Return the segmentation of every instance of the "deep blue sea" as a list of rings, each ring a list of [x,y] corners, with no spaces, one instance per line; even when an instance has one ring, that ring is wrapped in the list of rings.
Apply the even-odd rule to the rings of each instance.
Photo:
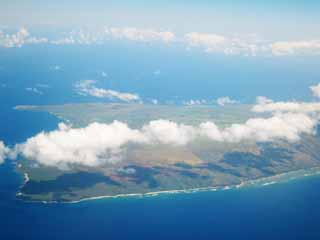
[[[269,239],[320,239],[319,221],[320,213],[319,203],[320,195],[319,189],[320,183],[320,176],[309,177],[295,181],[262,187],[254,187],[235,190],[187,194],[162,195],[155,197],[107,199],[89,201],[75,204],[56,204],[26,203],[15,199],[15,191],[18,187],[20,178],[11,171],[11,167],[7,164],[0,167],[0,203],[1,215],[0,222],[1,228],[0,239],[132,239]]]
[[[154,197],[136,197],[94,200],[73,204],[56,204],[28,203],[16,199],[15,194],[22,181],[22,177],[16,174],[12,163],[8,161],[0,167],[0,210],[1,214],[0,223],[1,228],[0,239],[49,239],[183,239],[293,239],[320,239],[320,209],[319,205],[320,193],[320,176],[314,176],[288,182],[261,187],[251,187],[222,191],[185,194],[162,195]],[[30,112],[19,112],[3,106],[2,113],[5,111],[7,125],[1,124],[2,139],[8,143],[18,142],[44,129],[50,130],[56,127],[58,120],[46,113]],[[23,131],[27,127],[28,131]]]
[[[306,99],[309,94],[308,86],[319,81],[319,71],[314,71],[319,62],[306,61],[302,59],[274,61],[270,59],[257,60],[246,59],[242,61],[230,60],[190,53],[178,49],[170,50],[161,49],[155,53],[148,47],[134,46],[125,48],[114,45],[107,49],[101,48],[92,49],[72,47],[67,49],[57,48],[37,48],[27,47],[19,49],[0,50],[0,82],[4,87],[0,87],[0,139],[11,146],[43,130],[51,130],[57,126],[58,120],[47,113],[31,112],[19,112],[12,109],[16,104],[53,104],[94,101],[89,98],[83,98],[72,91],[73,84],[77,81],[85,79],[99,80],[100,86],[122,91],[133,91],[145,98],[170,99],[177,97],[184,100],[201,98],[212,99],[225,95],[247,102],[253,101],[255,96],[262,95],[277,98],[293,99],[295,95],[298,99]],[[13,164],[9,161],[0,166],[0,239],[30,239],[34,240],[69,239],[197,239],[269,239],[309,239],[320,240],[320,176],[307,177],[298,180],[261,187],[252,187],[223,191],[187,194],[162,195],[155,197],[106,199],[89,201],[75,204],[54,204],[28,203],[16,200],[15,195],[22,181],[22,177],[15,173]],[[41,88],[43,95],[32,94],[24,89],[35,86],[48,84],[48,88]],[[54,72],[49,69],[55,65],[61,66],[61,70]],[[107,72],[110,77],[106,79],[101,79],[101,71]],[[141,60],[140,55],[152,56],[151,60]],[[161,71],[160,77],[151,75],[156,69]],[[264,85],[256,79],[264,79]]]

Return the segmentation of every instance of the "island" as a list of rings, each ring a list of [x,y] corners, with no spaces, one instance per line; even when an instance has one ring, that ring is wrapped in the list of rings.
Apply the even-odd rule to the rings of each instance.
[[[300,141],[292,143],[284,141],[264,142],[244,141],[240,143],[228,143],[216,142],[201,138],[182,146],[161,144],[153,145],[141,145],[129,144],[126,148],[125,157],[121,161],[96,167],[91,167],[78,165],[68,169],[45,166],[27,159],[19,158],[17,164],[17,171],[25,176],[25,181],[17,195],[19,199],[30,201],[57,202],[72,202],[101,197],[128,196],[133,195],[173,191],[182,191],[196,189],[206,189],[227,188],[231,186],[238,186],[249,181],[262,179],[296,171],[311,169],[320,167],[320,140],[319,135],[310,135],[304,134]],[[83,127],[93,122],[110,123],[115,120],[126,122],[131,128],[138,128],[148,121],[159,119],[166,119],[190,125],[196,125],[205,121],[214,121],[218,126],[225,127],[233,123],[242,123],[258,114],[251,111],[251,105],[240,104],[227,106],[199,105],[186,106],[182,105],[162,105],[107,103],[87,103],[85,104],[74,104],[39,106],[19,106],[15,108],[20,111],[41,111],[48,112],[74,127]]]

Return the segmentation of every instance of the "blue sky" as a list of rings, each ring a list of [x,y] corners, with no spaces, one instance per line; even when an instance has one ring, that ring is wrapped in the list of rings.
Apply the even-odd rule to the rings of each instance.
[[[126,26],[145,28],[157,28],[185,32],[195,31],[206,32],[212,32],[222,34],[257,34],[269,39],[301,39],[320,38],[320,32],[316,30],[320,28],[320,2],[312,0],[305,1],[295,0],[264,1],[260,0],[250,1],[246,0],[232,1],[210,1],[206,0],[194,1],[160,1],[130,0],[106,1],[96,0],[90,1],[76,0],[64,1],[60,0],[52,1],[39,1],[31,0],[27,1],[9,0],[0,1],[0,24],[12,27],[25,26],[44,29],[62,29],[83,26],[100,26],[104,25],[121,27]]]

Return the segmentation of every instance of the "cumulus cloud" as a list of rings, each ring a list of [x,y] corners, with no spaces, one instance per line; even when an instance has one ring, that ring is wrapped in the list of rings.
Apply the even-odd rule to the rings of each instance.
[[[193,140],[196,135],[196,130],[194,127],[182,124],[180,124],[170,121],[161,119],[159,120],[155,120],[146,125],[142,127],[142,132],[150,142],[178,145],[186,145],[189,141]]]
[[[174,41],[176,37],[174,33],[169,31],[159,31],[151,29],[142,29],[130,27],[121,28],[117,28],[113,27],[114,28],[105,28],[105,33],[111,37],[112,38],[119,39],[123,39],[135,41],[140,41],[144,42],[157,41],[170,42]]]
[[[26,142],[16,145],[10,156],[15,157],[20,155],[28,159],[36,161],[44,165],[55,166],[63,169],[71,167],[73,165],[98,166],[102,164],[114,163],[121,160],[128,144],[166,144],[179,146],[188,144],[198,138],[206,138],[211,141],[222,142],[237,143],[245,141],[262,142],[269,142],[282,140],[292,142],[299,141],[302,134],[315,134],[319,118],[320,107],[320,103],[292,102],[277,102],[262,96],[257,97],[257,104],[253,106],[252,111],[260,113],[271,113],[270,117],[259,117],[251,118],[243,123],[235,123],[223,128],[219,127],[212,121],[203,122],[196,126],[192,126],[163,119],[155,120],[148,122],[139,129],[132,129],[126,123],[115,121],[109,124],[94,123],[82,128],[73,128],[62,123],[58,125],[58,129],[50,132],[42,132],[26,140]],[[9,150],[0,141],[0,160],[2,163],[5,156],[9,154]],[[92,81],[87,81],[82,83],[85,88],[91,88]]]
[[[165,120],[156,120],[147,124],[140,129],[130,129],[126,123],[115,121],[110,124],[93,123],[83,128],[72,128],[62,123],[60,124],[58,129],[50,132],[42,132],[30,138],[24,143],[16,145],[15,150],[16,155],[21,155],[28,159],[37,161],[42,164],[50,166],[56,166],[63,169],[68,167],[73,164],[79,164],[89,166],[96,166],[101,164],[110,163],[121,160],[123,147],[128,143],[145,144],[167,144],[184,145],[194,138],[195,130],[193,127]]]
[[[275,102],[272,100],[265,97],[257,97],[257,104],[253,106],[252,111],[259,113],[270,112],[268,113],[281,112],[303,113],[309,114],[312,113],[316,113],[320,112],[320,103],[316,102],[309,102],[311,103],[303,102],[294,102],[296,101],[288,102]]]
[[[314,132],[314,128],[316,124],[316,120],[304,114],[285,113],[287,114],[277,114],[269,118],[253,118],[248,120],[243,124],[233,124],[229,127],[222,130],[219,130],[217,126],[212,122],[207,122],[200,125],[201,133],[206,136],[215,141],[226,142],[256,141],[261,142],[280,140],[295,141],[299,140],[302,133],[308,134],[312,134]]]
[[[238,103],[238,101],[234,100],[227,96],[225,97],[221,97],[216,100],[216,101],[219,106],[223,106],[227,105],[234,104]]]
[[[152,121],[146,124],[140,129],[132,129],[125,123],[116,121],[109,124],[93,123],[83,128],[72,128],[64,124],[60,124],[57,130],[49,132],[42,132],[33,137],[29,138],[25,143],[19,144],[15,147],[15,155],[21,155],[28,159],[34,160],[44,165],[52,166],[56,166],[62,169],[68,168],[74,164],[90,166],[97,166],[103,164],[113,163],[122,159],[124,150],[127,144],[166,144],[179,146],[189,144],[197,138],[202,137],[212,141],[237,143],[243,141],[252,141],[261,142],[283,140],[292,142],[300,140],[301,134],[314,134],[317,120],[303,113],[278,113],[273,116],[268,118],[251,118],[244,123],[234,124],[224,128],[220,128],[212,121],[204,122],[197,126],[193,126],[162,119]]]
[[[2,164],[9,153],[9,148],[7,148],[3,142],[4,141],[0,141],[0,164]]]
[[[316,85],[310,87],[311,90],[313,95],[316,97],[320,98],[320,83]]]
[[[287,55],[299,55],[303,54],[314,55],[320,54],[320,40],[312,40],[310,41],[286,41],[276,42],[271,44],[271,49],[273,54],[278,56]]]
[[[139,95],[131,93],[119,92],[114,90],[99,88],[95,86],[96,81],[92,80],[82,80],[84,81],[80,81],[75,84],[75,88],[78,94],[86,96],[91,96],[99,98],[103,98],[116,99],[127,102],[140,100],[140,99]]]
[[[142,133],[137,130],[130,129],[125,123],[115,121],[110,124],[105,124],[93,123],[83,128],[70,128],[64,124],[60,124],[57,130],[49,132],[42,132],[30,138],[24,143],[16,146],[16,152],[26,158],[37,161],[42,164],[50,166],[57,166],[61,168],[65,168],[72,164],[78,164],[90,166],[96,166],[108,162],[118,161],[121,157],[121,147],[129,142],[134,142],[138,143],[145,142],[146,140]]]

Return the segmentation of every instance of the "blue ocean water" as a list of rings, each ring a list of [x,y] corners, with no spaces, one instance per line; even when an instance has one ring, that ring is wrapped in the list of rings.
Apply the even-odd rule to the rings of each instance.
[[[106,101],[102,99],[97,99],[77,95],[74,90],[74,84],[78,81],[88,79],[97,81],[97,86],[122,92],[131,92],[139,94],[143,99],[158,99],[162,103],[168,100],[180,101],[194,99],[204,99],[212,101],[219,97],[227,96],[245,103],[252,103],[257,96],[266,96],[276,100],[311,100],[312,96],[308,87],[318,83],[320,78],[319,68],[320,64],[319,57],[310,57],[252,58],[236,56],[224,56],[213,54],[205,54],[200,50],[188,51],[178,46],[148,45],[144,44],[111,42],[107,45],[87,46],[83,45],[65,46],[27,46],[17,49],[0,49],[0,102],[11,104],[28,104],[37,102],[55,104],[71,102]],[[44,93],[42,95],[24,90],[28,87],[36,87]],[[39,87],[39,84],[48,86],[48,88]],[[60,70],[53,70],[57,65]],[[103,71],[107,76],[102,76]],[[2,83],[6,87],[1,87]]]
[[[115,44],[107,48],[102,46],[91,50],[85,46],[65,48],[27,47],[0,51],[0,83],[5,87],[0,87],[0,138],[8,145],[12,146],[43,130],[52,130],[57,126],[58,120],[47,113],[33,112],[19,112],[12,109],[17,104],[59,104],[63,103],[97,101],[89,97],[84,98],[74,93],[73,84],[77,81],[85,79],[98,79],[100,87],[139,93],[143,98],[172,99],[192,99],[203,98],[212,99],[225,95],[244,101],[252,101],[256,95],[265,95],[276,98],[280,97],[306,99],[309,94],[308,86],[317,82],[320,76],[315,66],[319,65],[319,61],[290,60],[252,59],[226,59],[220,56],[205,56],[201,53],[189,53],[180,49],[161,49],[155,52],[150,50],[149,46],[130,46],[125,47]],[[234,190],[188,194],[161,195],[156,197],[106,199],[83,202],[75,204],[55,204],[27,203],[16,199],[15,195],[22,181],[11,162],[9,161],[0,166],[0,239],[137,239],[316,239],[320,239],[319,175],[293,181],[262,187],[252,187]],[[39,87],[44,94],[40,95],[25,90],[26,87],[37,87],[37,84],[48,85],[47,89]],[[57,65],[61,66],[61,71],[52,71],[51,67]],[[107,80],[101,77],[102,70],[109,74]],[[160,76],[152,75],[155,70],[160,70]],[[150,59],[140,58],[146,54]]]
[[[320,233],[318,220],[320,216],[319,200],[320,196],[319,188],[320,184],[320,177],[310,177],[300,180],[263,187],[253,187],[245,189],[187,194],[161,195],[156,197],[105,199],[72,204],[55,204],[27,203],[14,199],[15,190],[18,186],[17,176],[7,169],[11,167],[7,164],[0,167],[1,189],[0,194],[1,224],[0,239],[144,239],[320,239]]]
[[[80,239],[242,239],[320,239],[320,230],[318,220],[320,216],[319,199],[320,176],[314,176],[288,182],[261,187],[252,187],[222,191],[186,194],[161,195],[154,197],[136,197],[95,200],[72,204],[49,204],[24,202],[16,199],[15,195],[22,181],[22,177],[15,173],[13,164],[9,161],[0,166],[0,210],[1,214],[0,223],[1,228],[0,239]],[[12,125],[7,128],[2,124],[0,130],[3,140],[10,143],[23,139],[44,129],[49,130],[55,128],[58,120],[48,114],[35,112],[18,112],[9,108],[2,107],[3,113],[6,108],[6,115]],[[17,135],[13,136],[10,131],[14,129],[13,125],[17,127]],[[28,126],[28,133],[21,130]]]

